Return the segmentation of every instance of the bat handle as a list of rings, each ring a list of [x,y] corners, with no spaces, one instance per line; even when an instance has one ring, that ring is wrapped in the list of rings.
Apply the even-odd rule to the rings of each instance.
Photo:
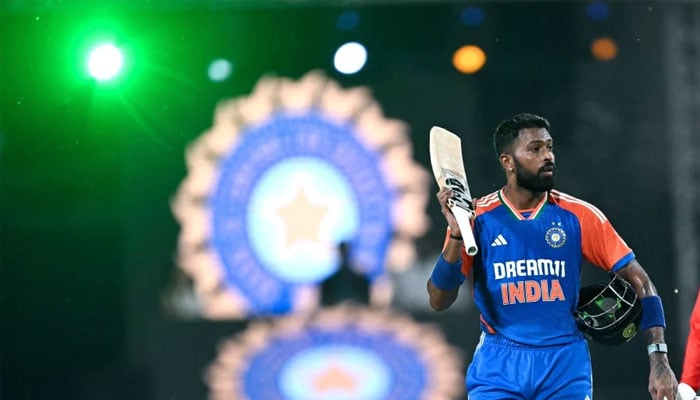
[[[478,249],[471,225],[471,211],[470,211],[458,206],[450,207],[456,219],[461,231],[465,248],[468,255],[472,256],[477,255]]]

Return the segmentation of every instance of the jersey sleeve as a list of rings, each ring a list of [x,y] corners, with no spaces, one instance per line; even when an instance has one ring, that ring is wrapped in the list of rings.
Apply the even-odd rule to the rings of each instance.
[[[697,296],[696,302],[690,317],[690,329],[686,347],[681,378],[681,381],[687,384],[697,391],[700,390],[700,290]]]
[[[478,242],[478,230],[475,226],[476,218],[500,204],[498,194],[498,190],[488,195],[478,198],[473,198],[472,200],[476,217],[470,221],[473,232]],[[467,254],[466,249],[463,244],[461,247],[462,267],[462,272],[465,277],[470,275],[476,257]],[[444,250],[449,240],[450,231],[448,226],[442,250]]]
[[[596,215],[591,212],[588,216],[586,221],[582,225],[582,248],[584,257],[592,263],[608,271],[617,271],[634,259],[634,253],[612,226],[610,222],[602,213]]]
[[[461,270],[464,276],[468,276],[471,270],[471,265],[472,267],[474,257],[467,254],[464,246],[462,244],[461,249],[462,266]],[[442,249],[443,252],[447,245],[447,244],[450,239],[450,230],[448,226],[446,233]]]
[[[466,250],[463,246],[462,251],[462,257],[463,261],[462,266],[462,271],[463,275],[467,276],[470,274],[473,264],[474,260],[474,256],[471,256],[466,253]]]
[[[616,231],[605,215],[596,207],[579,199],[559,193],[560,205],[577,215],[581,228],[582,252],[585,259],[595,265],[607,271],[617,271],[626,265],[635,258],[634,253]]]

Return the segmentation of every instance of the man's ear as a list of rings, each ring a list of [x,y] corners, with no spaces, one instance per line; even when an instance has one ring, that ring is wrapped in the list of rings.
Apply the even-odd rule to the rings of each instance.
[[[513,160],[512,156],[508,154],[502,153],[499,157],[499,159],[500,163],[504,170],[508,171],[512,171],[514,167],[513,164]]]

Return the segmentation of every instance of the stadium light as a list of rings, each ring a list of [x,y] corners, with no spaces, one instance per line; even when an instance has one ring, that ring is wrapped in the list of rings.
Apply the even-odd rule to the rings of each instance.
[[[210,80],[214,82],[221,82],[229,78],[233,71],[233,64],[229,60],[221,58],[217,58],[211,62],[208,68],[208,75]]]
[[[486,61],[486,54],[481,48],[475,45],[465,45],[456,50],[453,55],[452,62],[454,67],[460,72],[466,74],[472,74],[480,70],[484,65]]]
[[[121,71],[124,64],[124,57],[122,51],[116,46],[110,43],[106,43],[94,47],[90,52],[87,61],[87,68],[90,75],[98,81],[108,81],[116,77]]]
[[[336,70],[344,74],[353,74],[361,70],[364,66],[367,60],[367,51],[362,44],[355,42],[348,42],[339,47],[336,52],[334,58],[334,65]]]

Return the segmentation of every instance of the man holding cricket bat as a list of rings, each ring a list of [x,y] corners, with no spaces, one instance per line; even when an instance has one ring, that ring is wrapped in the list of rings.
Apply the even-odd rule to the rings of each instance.
[[[506,185],[498,191],[473,200],[471,227],[463,223],[461,229],[453,209],[455,192],[449,185],[441,185],[437,197],[448,226],[445,242],[427,286],[431,305],[438,312],[451,306],[465,277],[471,275],[474,301],[480,312],[481,338],[467,372],[466,387],[470,400],[553,400],[557,399],[592,400],[592,373],[588,344],[575,318],[580,287],[581,266],[584,259],[617,277],[619,287],[631,286],[634,298],[633,303],[618,299],[616,307],[625,312],[626,304],[641,304],[641,316],[638,324],[648,346],[650,369],[648,388],[653,400],[675,400],[678,381],[669,365],[664,337],[665,321],[663,306],[655,287],[633,253],[601,211],[591,204],[554,189],[555,160],[549,122],[533,114],[518,114],[500,123],[493,136],[495,150],[506,177]],[[637,332],[635,323],[616,333],[628,341]],[[465,251],[465,239],[478,253]],[[431,159],[441,157],[431,149]]]

